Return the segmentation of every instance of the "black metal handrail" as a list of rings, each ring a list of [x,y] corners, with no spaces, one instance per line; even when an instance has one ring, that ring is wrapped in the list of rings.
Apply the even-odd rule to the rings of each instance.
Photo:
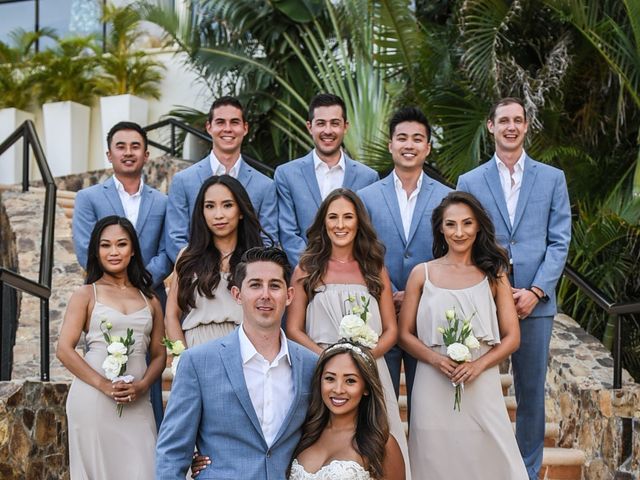
[[[49,370],[49,299],[51,294],[56,197],[56,186],[33,123],[28,119],[0,144],[0,156],[21,139],[23,143],[22,174],[22,192],[29,191],[29,167],[30,161],[29,146],[33,152],[39,170],[45,185],[45,198],[40,255],[39,276],[38,282],[29,279],[13,271],[0,267],[0,360],[0,380],[11,380],[13,337],[10,333],[11,329],[10,320],[6,314],[8,309],[2,304],[6,286],[35,296],[40,299],[40,373],[42,381],[48,381],[50,377]]]
[[[566,264],[563,272],[564,276],[608,314],[616,316],[616,325],[612,355],[614,360],[614,374],[613,389],[620,389],[622,382],[622,324],[623,316],[629,314],[640,314],[640,300],[625,302],[614,302],[603,292],[582,275],[570,264]],[[450,182],[433,166],[425,163],[424,170],[428,175],[455,190],[456,186]]]
[[[566,265],[564,271],[564,275],[578,288],[608,314],[615,316],[615,332],[613,349],[614,369],[614,380],[613,385],[614,389],[619,389],[622,385],[622,322],[624,315],[631,314],[640,314],[640,300],[624,302],[614,302],[603,292],[592,284],[582,275],[578,272],[570,265]]]
[[[210,135],[179,120],[172,118],[168,118],[142,128],[147,132],[165,127],[170,125],[170,145],[169,147],[152,140],[148,140],[148,144],[169,154],[175,156],[177,150],[176,137],[176,128],[180,129],[195,136],[211,145],[212,139]],[[243,155],[243,161],[255,168],[266,175],[273,177],[274,172],[274,168],[250,157]]]

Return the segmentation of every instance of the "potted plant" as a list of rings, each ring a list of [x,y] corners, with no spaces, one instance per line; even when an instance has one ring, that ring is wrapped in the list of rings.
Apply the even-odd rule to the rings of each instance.
[[[34,44],[39,37],[54,35],[50,29],[43,29],[38,32],[28,32],[22,29],[17,29],[10,33],[11,44],[0,42],[0,143],[12,133],[26,120],[34,121],[34,114],[28,111],[31,106],[37,86],[34,74],[35,63],[33,62],[34,50]],[[22,154],[22,142],[12,147],[0,157],[0,184],[12,184],[21,182],[23,161]]]
[[[105,53],[99,58],[100,74],[98,81],[98,91],[101,95],[100,104],[104,147],[106,152],[106,135],[111,126],[119,121],[127,120],[146,125],[148,121],[148,98],[158,99],[160,95],[159,84],[162,79],[163,64],[148,58],[145,53],[138,48],[144,34],[139,28],[141,19],[139,14],[132,6],[118,7],[106,5],[103,19],[110,27],[106,40]]]
[[[60,38],[56,46],[41,53],[36,56],[40,67],[37,75],[39,98],[42,103],[44,123],[45,147],[48,161],[55,176],[59,176],[86,171],[88,166],[90,123],[90,106],[95,97],[97,85],[96,73],[97,61],[95,40],[92,36]]]

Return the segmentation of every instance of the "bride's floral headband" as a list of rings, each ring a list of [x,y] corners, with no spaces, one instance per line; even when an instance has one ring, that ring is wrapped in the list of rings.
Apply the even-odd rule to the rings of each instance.
[[[363,349],[359,345],[352,343],[347,339],[342,339],[340,342],[332,345],[325,350],[325,353],[330,353],[336,350],[350,350],[358,355],[362,358],[369,363],[371,362],[371,357],[365,353]]]

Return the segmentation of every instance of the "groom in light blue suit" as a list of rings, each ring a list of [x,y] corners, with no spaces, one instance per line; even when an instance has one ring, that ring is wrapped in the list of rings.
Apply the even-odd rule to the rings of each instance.
[[[256,247],[246,252],[236,269],[235,280],[240,287],[232,286],[232,293],[242,306],[244,319],[241,326],[227,336],[187,350],[182,354],[172,389],[165,418],[158,439],[156,454],[156,480],[183,480],[191,462],[194,448],[211,459],[211,464],[198,474],[198,479],[239,480],[284,479],[295,447],[299,440],[311,393],[311,380],[317,359],[316,355],[298,344],[287,340],[280,328],[281,316],[294,295],[288,283],[290,269],[286,255],[280,249]]]
[[[292,266],[296,266],[307,243],[306,231],[312,223],[323,199],[335,188],[346,188],[356,191],[378,180],[378,174],[373,169],[349,158],[340,148],[349,125],[346,116],[346,107],[343,99],[333,94],[322,93],[315,96],[310,102],[307,125],[315,146],[313,150],[304,156],[281,165],[276,170],[274,177],[278,198],[278,221],[281,245],[286,252]]]
[[[167,199],[165,195],[145,184],[142,179],[142,170],[148,159],[147,140],[146,132],[137,124],[132,122],[119,122],[111,128],[107,136],[107,156],[112,165],[114,175],[103,183],[78,191],[75,201],[72,223],[72,232],[75,252],[80,265],[86,269],[88,243],[96,222],[107,216],[116,215],[128,218],[135,227],[137,233],[145,267],[152,275],[154,289],[164,307],[166,296],[163,280],[169,275],[173,266],[165,251],[163,231]],[[156,381],[151,388],[151,400],[157,425],[162,421],[161,381]]]
[[[190,223],[196,198],[201,186],[205,180],[213,175],[229,174],[237,179],[247,191],[262,227],[275,243],[278,239],[276,190],[272,180],[249,165],[241,156],[242,141],[248,132],[248,124],[245,119],[242,105],[236,98],[226,96],[215,100],[211,106],[206,128],[212,139],[212,153],[199,162],[176,174],[171,183],[167,208],[165,232],[167,253],[174,263],[179,252],[189,242]]]
[[[408,107],[395,112],[389,123],[389,148],[395,167],[389,176],[357,192],[368,211],[379,238],[386,247],[385,264],[391,279],[395,306],[398,311],[403,300],[405,286],[409,275],[415,265],[432,259],[432,244],[431,213],[451,189],[423,173],[423,167],[430,150],[431,129],[425,116],[418,108]],[[401,363],[404,363],[408,398],[410,402],[416,364],[416,360],[396,345],[385,356],[397,396],[399,392]]]
[[[491,109],[487,125],[495,140],[495,156],[487,162],[459,178],[458,189],[471,193],[477,197],[490,215],[495,226],[497,240],[509,253],[512,269],[510,277],[516,309],[520,320],[521,339],[519,349],[511,355],[517,404],[516,421],[516,436],[530,479],[537,479],[542,463],[545,421],[544,391],[551,333],[556,307],[555,288],[565,266],[571,235],[571,213],[566,182],[563,171],[531,159],[523,149],[528,123],[523,101],[516,98],[504,98],[495,103]]]

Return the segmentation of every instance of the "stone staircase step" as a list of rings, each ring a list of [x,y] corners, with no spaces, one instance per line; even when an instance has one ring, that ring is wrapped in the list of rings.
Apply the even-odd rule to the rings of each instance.
[[[586,460],[585,454],[582,450],[566,448],[548,448],[544,448],[542,467],[539,477],[540,480],[582,480],[583,467]]]
[[[511,422],[515,422],[516,414],[516,410],[517,404],[515,396],[506,396],[504,397],[507,408],[507,409]]]
[[[511,374],[505,373],[501,373],[500,376],[501,383],[503,395],[507,396],[509,392],[509,388],[513,385],[513,378]]]
[[[545,425],[545,436],[544,447],[556,447],[559,438],[560,428],[559,424],[552,422],[546,422]],[[515,433],[515,422],[512,422],[512,427]]]

